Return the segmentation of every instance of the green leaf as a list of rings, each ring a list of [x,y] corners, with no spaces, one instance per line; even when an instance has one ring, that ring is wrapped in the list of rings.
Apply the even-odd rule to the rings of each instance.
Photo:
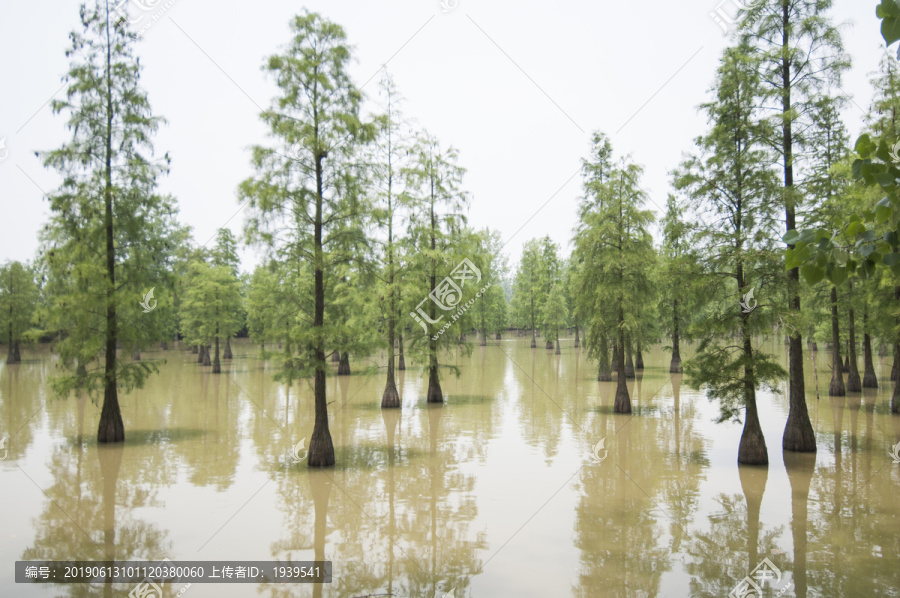
[[[823,280],[825,276],[825,270],[810,264],[801,267],[800,271],[805,280],[812,286],[817,284]]]
[[[892,267],[900,264],[900,253],[895,253],[886,254],[883,258],[883,263],[888,266]]]
[[[795,229],[785,232],[782,238],[783,242],[789,245],[795,245],[800,239],[800,232]]]
[[[836,286],[838,286],[843,283],[847,279],[848,275],[847,268],[838,266],[839,267],[834,267],[829,278],[832,283]]]
[[[893,211],[892,208],[884,206],[877,206],[875,212],[875,218],[876,224],[882,224],[888,221],[891,216]]]
[[[856,152],[863,158],[869,157],[876,149],[876,145],[871,140],[870,136],[867,134],[862,134],[857,140],[855,147]],[[855,173],[857,165],[860,161],[856,161],[853,166],[854,172]]]
[[[860,247],[860,252],[863,256],[868,258],[876,249],[875,245],[871,244],[865,244]]]
[[[892,187],[896,182],[895,177],[890,173],[883,172],[874,175],[874,179],[878,185],[885,189]]]

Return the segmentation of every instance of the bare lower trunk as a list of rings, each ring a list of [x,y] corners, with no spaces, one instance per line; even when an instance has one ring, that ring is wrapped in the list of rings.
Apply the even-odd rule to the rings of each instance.
[[[197,363],[204,364],[205,345],[201,345],[199,348],[197,353],[198,355]]]
[[[427,393],[427,403],[443,403],[443,396],[438,373],[438,366],[436,356],[432,356],[429,368],[429,377]]]
[[[846,395],[842,372],[842,362],[839,350],[840,346],[836,287],[832,286],[831,293],[831,312],[832,342],[833,346],[832,353],[832,377],[829,388],[829,396],[844,396]]]
[[[395,310],[393,288],[392,286],[390,301],[390,306],[389,313],[392,314],[388,319],[387,342],[389,349],[388,353],[387,376],[381,404],[381,408],[399,408],[401,404],[395,381],[395,357],[394,353],[395,343]],[[390,282],[393,283],[393,271]]]
[[[598,381],[611,381],[612,379],[609,358],[609,353],[608,340],[605,334],[600,336],[598,376]]]
[[[670,364],[670,373],[682,373],[682,361],[680,353],[680,324],[678,314],[678,301],[676,298],[673,302],[673,322],[672,345],[672,356]]]
[[[631,379],[635,378],[635,371],[632,357],[631,344],[630,339],[626,337],[625,344],[625,377]]]
[[[341,356],[340,351],[334,351],[332,354],[332,362],[335,363],[339,363],[341,358]]]
[[[848,364],[848,376],[846,390],[852,392],[861,392],[862,387],[857,365],[855,319],[855,314],[852,306],[848,313],[848,326],[849,346],[847,358]]]
[[[140,348],[135,348],[132,355],[132,360],[135,361],[141,361],[141,357]]]
[[[192,345],[191,352],[193,354],[198,354],[199,352],[199,346],[195,345],[193,347]]]
[[[22,360],[20,350],[20,342],[18,339],[13,342],[13,352],[15,363],[21,363]]]
[[[555,354],[560,355],[558,354],[561,354],[560,346],[558,338],[556,341],[555,348]]]
[[[497,334],[496,332],[495,340],[502,340],[502,337],[500,332],[498,332]]]
[[[636,349],[635,360],[635,370],[644,370],[644,363],[641,350],[639,347]]]
[[[340,359],[339,366],[337,371],[337,375],[342,376],[347,376],[351,375],[351,370],[349,360],[349,355],[346,351],[341,354]]]
[[[554,349],[554,345],[553,341],[548,339],[545,343],[545,349],[550,350]]]
[[[220,353],[219,338],[216,334],[214,341],[214,359],[212,365],[212,373],[216,374],[221,373]]]
[[[871,338],[868,332],[864,332],[863,348],[864,354],[864,374],[862,383],[863,387],[870,388],[878,388],[877,376],[875,372],[872,351],[872,343]],[[864,316],[864,323],[867,319],[867,316]]]
[[[202,365],[206,366],[210,366],[212,364],[210,355],[211,349],[211,345],[205,345],[203,348],[203,361]]]
[[[230,342],[230,336],[227,336],[225,340],[225,346],[223,354],[223,359],[227,359],[229,360],[233,358],[233,355]]]
[[[406,368],[405,363],[405,359],[403,338],[402,331],[398,336],[398,371],[405,371]]]
[[[617,381],[617,386],[614,404],[614,413],[632,413],[632,408],[626,382],[625,365],[625,357],[624,352],[625,348],[624,329],[624,311],[620,304],[618,318],[618,337],[616,345]]]
[[[738,452],[738,463],[748,465],[768,465],[767,449],[764,436],[759,421],[755,394],[754,373],[753,366],[749,364],[745,369],[744,385],[745,405],[745,421]],[[744,314],[743,337],[744,354],[748,361],[752,364],[752,348],[747,321],[748,314]]]
[[[580,345],[579,328],[576,324],[575,329],[575,334],[574,347],[579,349]]]
[[[612,372],[618,372],[618,365],[619,361],[618,358],[619,353],[618,352],[618,344],[617,340],[614,340],[612,348],[612,354],[610,368]]]

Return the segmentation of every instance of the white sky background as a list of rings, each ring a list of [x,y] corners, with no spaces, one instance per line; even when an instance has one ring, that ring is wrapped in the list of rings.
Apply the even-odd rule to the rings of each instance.
[[[588,153],[590,133],[598,128],[609,135],[617,156],[628,154],[647,169],[641,185],[650,195],[649,207],[660,213],[670,187],[669,173],[707,127],[696,106],[706,100],[719,58],[729,40],[710,16],[719,0],[616,2],[443,0],[455,8],[444,14],[438,0],[343,1],[331,2],[164,0],[157,6],[172,5],[144,35],[136,51],[145,67],[141,78],[154,112],[168,120],[155,139],[155,150],[172,156],[171,174],[162,180],[160,190],[178,198],[182,221],[193,226],[195,240],[202,245],[224,224],[240,236],[244,218],[236,198],[237,183],[251,175],[249,146],[269,143],[256,106],[269,107],[275,86],[260,69],[264,59],[288,43],[288,22],[304,6],[343,26],[355,50],[352,74],[365,93],[377,99],[377,72],[385,61],[406,101],[405,113],[448,145],[459,148],[461,164],[469,170],[463,181],[472,198],[469,221],[473,227],[499,229],[512,265],[518,261],[524,241],[548,234],[568,253],[581,189],[580,160]],[[61,79],[67,70],[68,33],[79,27],[78,2],[57,0],[3,0],[0,4],[0,138],[6,137],[7,157],[0,151],[0,261],[33,259],[38,245],[37,234],[50,212],[41,190],[51,192],[59,180],[55,173],[44,169],[32,152],[56,148],[68,137],[63,116],[50,113],[49,98],[64,96]],[[845,48],[854,61],[843,87],[854,99],[843,115],[854,142],[871,99],[869,80],[883,51],[873,0],[835,0],[832,19],[851,24],[844,32]],[[245,271],[259,261],[255,248],[242,252]],[[726,0],[724,10],[733,11],[731,0]]]

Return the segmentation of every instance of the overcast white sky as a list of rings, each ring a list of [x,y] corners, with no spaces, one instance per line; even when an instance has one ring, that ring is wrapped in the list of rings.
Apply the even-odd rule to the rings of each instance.
[[[164,12],[145,34],[137,50],[144,68],[142,82],[155,112],[169,121],[156,138],[156,150],[172,154],[172,171],[160,187],[178,198],[182,220],[194,227],[195,239],[202,245],[224,224],[240,235],[243,224],[235,189],[250,173],[249,146],[267,142],[258,113],[273,97],[273,85],[260,69],[263,59],[288,42],[288,21],[305,6],[342,25],[355,49],[354,80],[370,95],[377,94],[377,71],[386,63],[406,101],[406,113],[448,145],[458,147],[471,198],[470,225],[500,229],[511,263],[516,263],[526,240],[548,234],[568,252],[581,186],[578,170],[592,131],[600,129],[610,136],[617,155],[628,154],[647,169],[641,186],[652,196],[649,206],[659,212],[669,190],[669,172],[706,127],[695,107],[706,99],[719,56],[729,40],[710,16],[720,0],[617,2],[444,0],[446,12],[438,0],[341,1],[133,0],[156,6],[138,26],[160,11]],[[0,149],[0,261],[33,259],[37,245],[37,232],[49,213],[43,194],[55,188],[58,178],[40,165],[33,152],[57,147],[67,136],[63,117],[51,114],[49,98],[62,97],[61,78],[67,69],[68,33],[78,26],[78,2],[57,0],[4,0],[0,6],[0,139],[6,138],[6,152]],[[843,42],[854,63],[843,88],[854,98],[844,116],[854,140],[872,96],[868,80],[883,50],[873,0],[834,0],[833,20],[848,23]],[[255,250],[244,252],[244,269],[257,261]],[[732,0],[726,0],[722,10],[733,11]]]

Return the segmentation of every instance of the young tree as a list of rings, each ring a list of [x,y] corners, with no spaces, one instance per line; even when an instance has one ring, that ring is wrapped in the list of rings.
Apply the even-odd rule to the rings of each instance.
[[[533,239],[525,243],[520,261],[513,284],[513,308],[519,325],[526,324],[531,331],[531,348],[536,348],[536,340],[535,333],[541,306],[540,288],[541,264],[541,251],[539,239]]]
[[[460,188],[465,169],[458,165],[458,155],[455,149],[442,150],[436,138],[424,133],[411,149],[412,160],[407,170],[411,218],[409,235],[416,252],[410,255],[411,269],[422,285],[414,297],[423,297],[417,305],[415,312],[424,329],[415,330],[412,346],[423,352],[427,360],[428,378],[427,403],[443,403],[443,394],[440,384],[438,356],[439,347],[455,344],[458,335],[446,330],[444,334],[439,333],[442,320],[451,318],[447,310],[456,306],[462,299],[461,293],[470,274],[466,265],[463,272],[458,271],[462,257],[458,251],[459,241],[465,237],[464,228],[467,220],[462,210],[468,206],[468,195]],[[453,277],[461,274],[465,277],[454,281]],[[445,313],[438,314],[438,307]]]
[[[141,385],[152,365],[124,365],[117,360],[117,344],[126,336],[143,332],[133,319],[139,317],[138,302],[147,292],[146,284],[153,276],[153,267],[161,264],[165,240],[144,236],[156,223],[174,214],[171,199],[155,194],[157,177],[168,170],[168,156],[154,157],[150,140],[162,119],[152,115],[146,94],[139,87],[140,65],[132,53],[138,36],[109,12],[108,3],[89,8],[83,4],[80,10],[82,31],[71,33],[70,66],[66,99],[51,101],[53,113],[66,113],[72,138],[58,149],[40,154],[45,167],[58,171],[64,179],[59,189],[49,197],[51,217],[43,236],[45,243],[43,254],[52,277],[51,287],[63,294],[51,307],[45,322],[51,332],[62,336],[58,346],[64,364],[75,360],[78,376],[58,379],[58,390],[66,392],[76,384],[103,388],[103,402],[98,431],[98,442],[124,441],[124,430],[118,400],[118,386]],[[101,354],[105,355],[102,373],[84,366]],[[121,326],[122,314],[132,315],[128,326]]]
[[[682,372],[681,341],[686,330],[685,319],[693,300],[692,284],[697,278],[697,258],[691,247],[691,227],[684,219],[685,206],[670,194],[667,200],[667,210],[662,221],[663,239],[661,250],[662,265],[661,272],[662,290],[660,308],[661,313],[666,314],[666,328],[672,344],[672,354],[669,370],[673,374]]]
[[[39,296],[39,289],[35,282],[34,273],[30,267],[14,260],[0,267],[0,334],[5,334],[8,345],[8,354],[6,363],[10,365],[21,362],[20,344],[25,332],[31,328],[31,322]]]
[[[211,254],[213,265],[227,268],[235,279],[238,279],[240,273],[239,268],[240,261],[237,248],[237,240],[231,230],[223,227],[217,231],[216,238],[216,244]],[[222,355],[223,359],[232,359],[233,356],[230,342],[231,334],[225,335],[225,347]],[[234,333],[241,329],[244,323],[244,317],[237,317],[237,327]],[[242,302],[238,308],[239,313],[236,316],[242,316]]]
[[[312,293],[295,320],[290,322],[293,337],[307,352],[304,367],[314,373],[315,422],[308,453],[308,467],[321,467],[334,465],[334,451],[327,417],[325,349],[334,346],[334,332],[342,322],[325,322],[326,287],[337,263],[346,263],[365,242],[360,216],[359,172],[355,166],[358,147],[372,138],[375,127],[361,123],[359,114],[361,95],[347,73],[351,55],[343,29],[314,13],[305,12],[291,20],[292,39],[282,53],[268,57],[264,69],[274,76],[279,91],[271,107],[260,115],[276,142],[276,148],[253,147],[252,163],[258,174],[240,184],[240,197],[247,200],[251,215],[245,228],[250,241],[266,247],[274,259],[311,270],[313,282]]]
[[[639,304],[649,293],[649,273],[655,261],[651,235],[646,228],[654,221],[652,212],[641,209],[645,196],[638,184],[642,169],[623,160],[620,166],[612,168],[609,157],[611,149],[605,135],[594,134],[591,153],[592,161],[585,163],[585,189],[587,200],[582,204],[575,236],[575,246],[582,273],[582,287],[584,293],[593,293],[595,303],[589,304],[600,307],[591,316],[588,336],[592,353],[593,340],[607,334],[615,337],[617,381],[614,409],[615,413],[631,413],[631,402],[626,383],[626,338],[638,329]],[[601,356],[601,375],[603,366],[602,350],[596,350]]]
[[[797,228],[796,212],[803,202],[802,190],[795,186],[795,170],[803,149],[815,150],[804,133],[809,127],[809,119],[815,112],[815,101],[829,86],[840,87],[841,75],[849,66],[849,60],[844,53],[839,31],[825,15],[832,5],[831,0],[774,0],[749,4],[741,22],[742,46],[747,47],[760,60],[759,69],[762,83],[757,104],[760,108],[773,111],[777,116],[776,125],[768,138],[768,143],[781,159],[783,170],[783,199],[785,214],[785,227],[789,234]],[[799,327],[793,322],[789,345],[790,408],[782,443],[783,449],[798,452],[816,452],[816,443],[807,408],[804,383],[802,338]],[[799,268],[793,267],[788,272],[789,309],[794,319],[799,318],[800,310]]]
[[[783,371],[771,356],[753,349],[753,334],[770,326],[754,298],[756,288],[762,297],[763,287],[777,276],[773,247],[774,204],[770,199],[775,188],[774,176],[768,166],[770,156],[760,143],[769,133],[767,124],[756,119],[754,102],[758,94],[758,64],[750,59],[747,44],[726,50],[717,73],[714,100],[701,106],[712,124],[711,131],[696,141],[701,155],[687,159],[676,176],[676,187],[689,192],[693,202],[698,202],[698,216],[701,220],[695,241],[699,253],[704,256],[709,287],[705,295],[718,299],[724,307],[698,323],[705,333],[696,355],[685,366],[691,385],[698,388],[706,384],[708,397],[720,400],[722,413],[720,421],[738,417],[743,407],[745,418],[738,454],[739,464],[768,465],[767,448],[757,413],[756,390],[760,384],[773,388]],[[740,333],[740,345],[717,343],[715,336],[730,335],[736,327]],[[735,295],[742,298],[738,308]]]

